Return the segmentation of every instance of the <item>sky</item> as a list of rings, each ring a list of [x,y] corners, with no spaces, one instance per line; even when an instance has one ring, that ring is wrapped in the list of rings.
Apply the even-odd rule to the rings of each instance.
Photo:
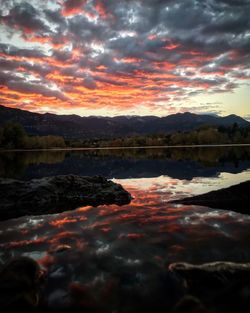
[[[59,114],[100,115],[108,116],[125,115],[151,115],[164,116],[174,113],[187,111],[222,115],[237,114],[250,120],[250,0],[39,0],[0,0],[0,104],[10,107],[19,108],[35,112],[50,112]]]

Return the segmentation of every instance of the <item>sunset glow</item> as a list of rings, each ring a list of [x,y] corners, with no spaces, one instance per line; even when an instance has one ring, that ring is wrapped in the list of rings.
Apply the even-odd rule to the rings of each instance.
[[[170,1],[148,0],[57,0],[35,1],[14,0],[12,1],[0,1],[0,104],[11,107],[37,112],[51,112],[59,114],[102,115],[110,116],[127,114],[164,116],[172,113],[188,111],[199,113],[213,113],[224,115],[234,113],[250,119],[250,84],[250,43],[249,22],[250,2],[246,0],[216,0],[207,1],[185,0]]]

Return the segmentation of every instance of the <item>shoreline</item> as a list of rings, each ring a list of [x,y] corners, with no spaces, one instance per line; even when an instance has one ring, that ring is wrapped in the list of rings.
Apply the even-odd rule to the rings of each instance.
[[[240,143],[238,144],[215,144],[187,145],[177,145],[155,146],[132,146],[104,147],[79,147],[75,148],[71,147],[62,148],[58,148],[36,149],[0,149],[0,152],[29,152],[50,151],[78,151],[99,150],[108,150],[137,149],[157,149],[161,148],[165,149],[180,148],[199,148],[230,147],[250,147],[250,143]]]
[[[249,215],[249,208],[248,210],[250,199],[250,180],[249,180],[224,188],[222,188],[198,195],[170,201],[170,203],[176,204],[189,205],[195,205],[208,207],[214,209],[219,209],[233,211],[238,213],[245,214]]]

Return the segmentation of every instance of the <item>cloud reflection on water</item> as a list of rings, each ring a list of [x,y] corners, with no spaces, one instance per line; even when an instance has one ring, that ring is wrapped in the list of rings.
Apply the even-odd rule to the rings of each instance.
[[[28,255],[38,260],[40,264],[48,270],[48,286],[47,295],[51,307],[75,302],[84,308],[95,304],[97,298],[110,308],[120,306],[115,302],[124,294],[133,304],[135,300],[131,298],[132,291],[138,297],[144,297],[157,291],[159,298],[163,301],[162,285],[165,278],[167,266],[170,262],[183,261],[198,263],[218,260],[239,261],[249,261],[250,257],[249,243],[250,229],[250,217],[229,211],[217,210],[196,206],[173,205],[168,203],[169,199],[194,194],[230,185],[233,179],[235,183],[246,180],[250,173],[246,171],[235,175],[223,173],[213,179],[197,178],[189,182],[162,176],[155,178],[117,180],[132,194],[134,198],[130,205],[122,206],[101,206],[97,208],[85,207],[59,214],[35,217],[24,217],[7,221],[1,223],[0,244],[2,261],[17,255]],[[60,303],[59,298],[64,299]]]

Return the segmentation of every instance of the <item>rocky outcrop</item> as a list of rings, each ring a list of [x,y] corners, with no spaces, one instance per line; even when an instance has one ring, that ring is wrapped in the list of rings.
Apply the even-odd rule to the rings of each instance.
[[[0,220],[19,217],[25,215],[35,215],[57,213],[67,210],[75,209],[80,206],[84,206],[88,205],[95,206],[106,204],[114,204],[121,205],[128,204],[131,200],[131,195],[120,185],[106,179],[100,176],[89,177],[85,177],[73,175],[63,175],[61,176],[47,177],[40,179],[33,179],[29,181],[23,181],[7,179],[0,179]]]
[[[169,266],[169,270],[175,273],[182,278],[186,290],[186,294],[176,305],[174,313],[193,313],[218,312],[222,313],[235,312],[249,312],[250,308],[250,263],[217,262],[206,263],[200,265],[196,265],[182,262],[184,263],[174,263]]]
[[[229,210],[245,214],[250,214],[249,208],[250,198],[250,180],[242,183],[226,188],[218,190],[195,196],[173,201],[170,203],[179,203],[189,205],[199,205],[214,208],[220,209]]]
[[[181,276],[186,282],[186,286],[194,291],[196,294],[201,292],[201,285],[204,284],[208,287],[209,284],[214,291],[214,288],[220,288],[223,286],[227,286],[228,283],[232,282],[246,279],[248,277],[250,280],[250,263],[219,262],[203,263],[205,264],[198,265],[182,262],[177,262],[169,265],[169,270],[174,272]],[[211,286],[212,283],[215,286]]]

